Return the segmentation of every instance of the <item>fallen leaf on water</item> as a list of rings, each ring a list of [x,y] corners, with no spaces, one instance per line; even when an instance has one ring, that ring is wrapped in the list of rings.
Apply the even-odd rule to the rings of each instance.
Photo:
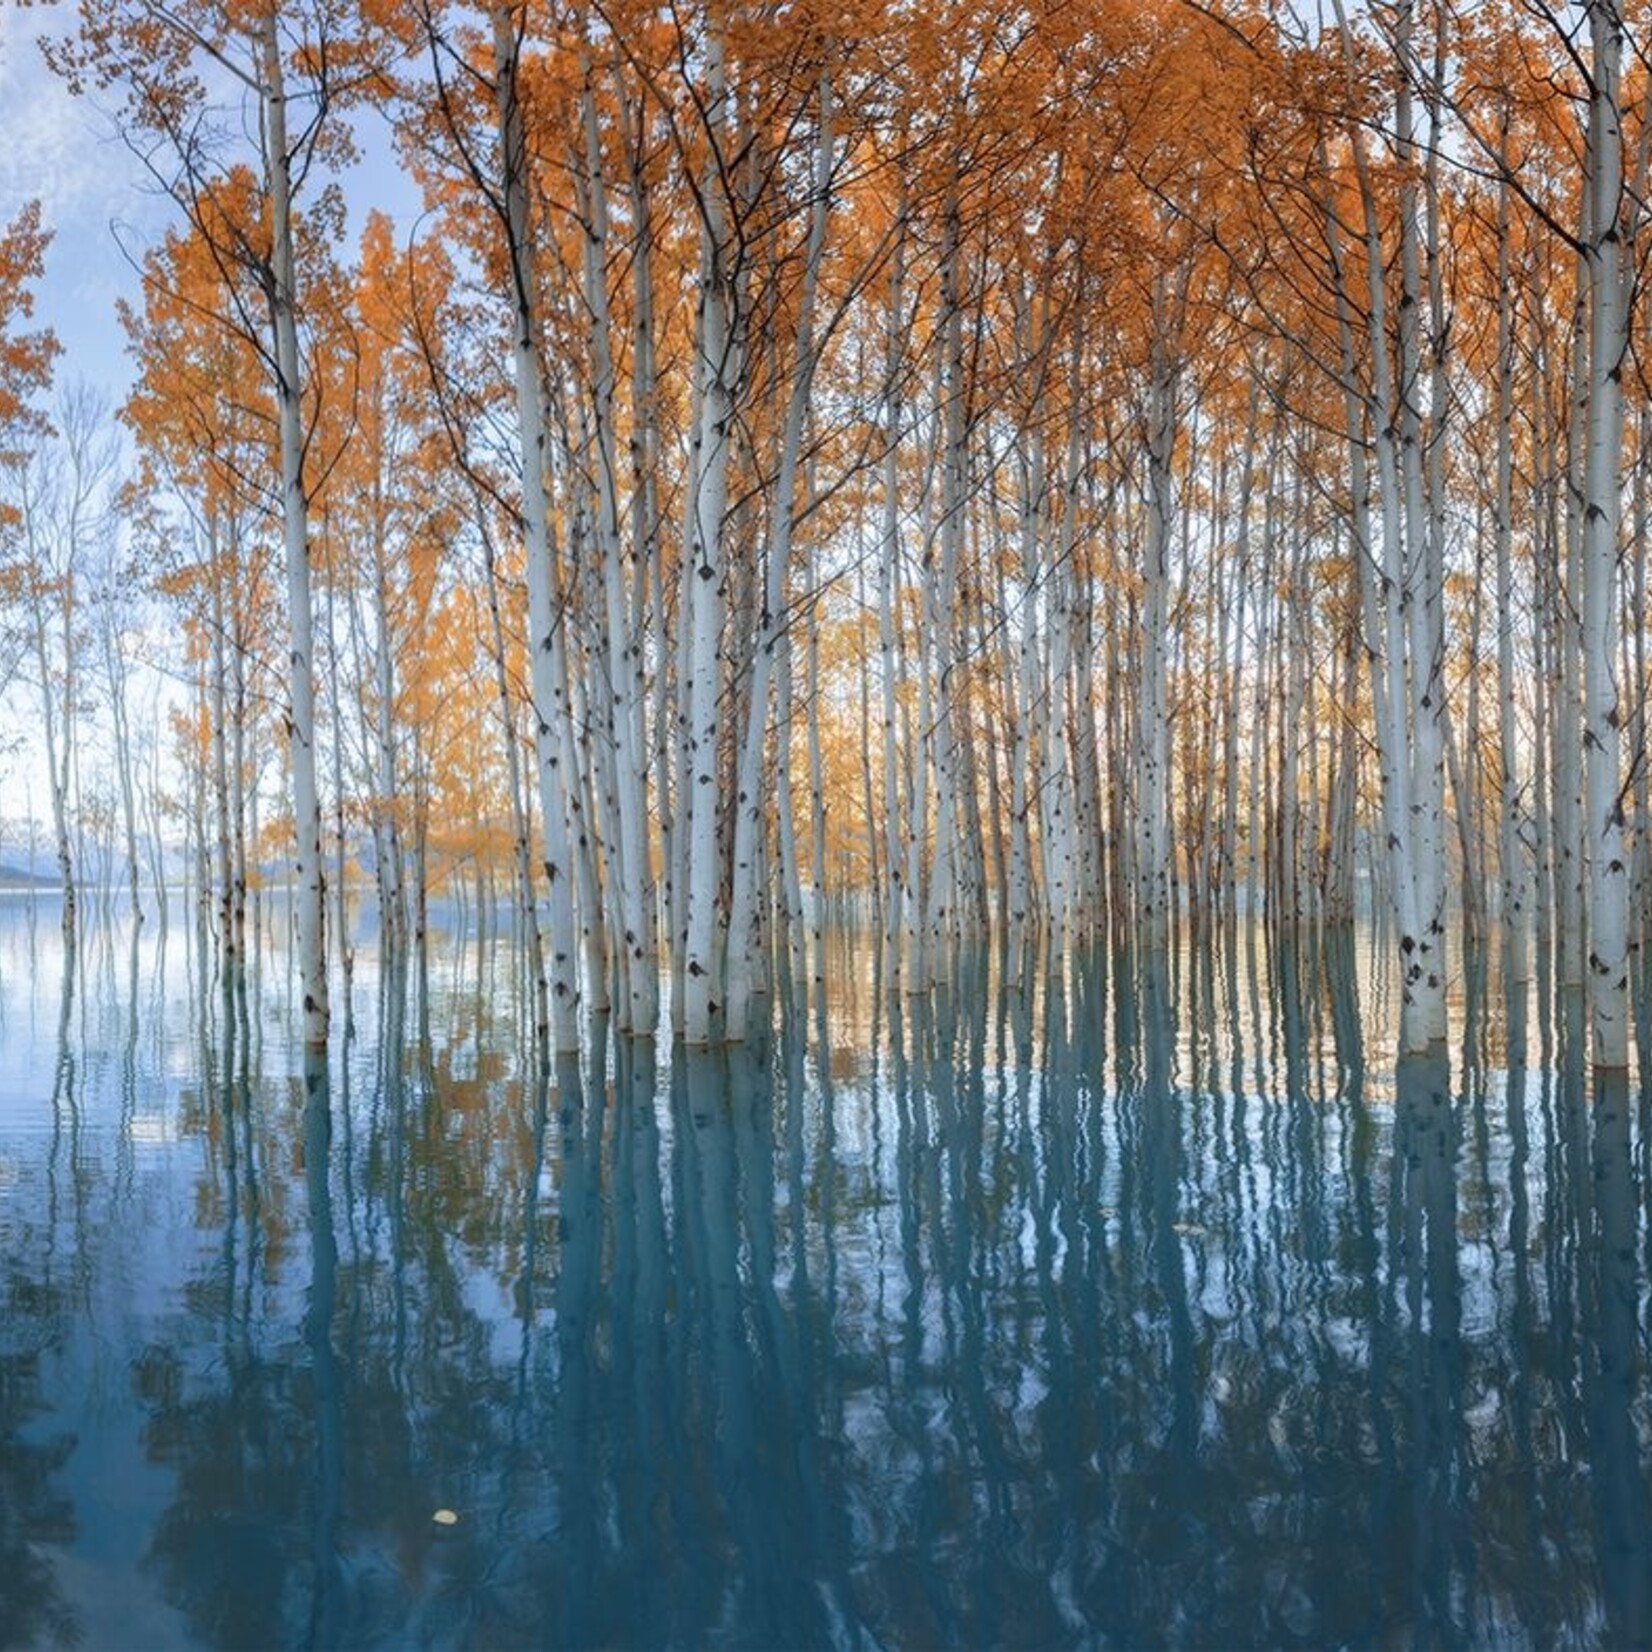
[[[459,1515],[454,1511],[447,1508],[439,1508],[434,1513],[432,1518],[435,1524],[449,1527],[457,1525],[459,1521]]]

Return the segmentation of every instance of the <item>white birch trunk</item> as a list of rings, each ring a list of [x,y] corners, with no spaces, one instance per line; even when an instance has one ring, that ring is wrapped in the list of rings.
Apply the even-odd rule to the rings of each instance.
[[[888,872],[883,940],[889,987],[897,991],[901,981],[901,937],[908,910],[914,902],[902,848],[902,818],[897,709],[901,659],[897,644],[896,611],[901,546],[899,457],[902,410],[900,380],[904,341],[905,203],[903,197],[892,255],[885,345],[882,553],[879,580],[879,645],[881,669],[881,723],[885,864]]]
[[[565,764],[569,717],[564,616],[560,609],[560,573],[551,543],[546,475],[548,437],[538,341],[538,312],[527,189],[525,140],[517,90],[519,42],[511,9],[502,5],[493,11],[493,65],[513,323],[513,366],[522,474],[522,512],[527,563],[530,675],[544,868],[549,887],[547,979],[551,1003],[552,1041],[558,1054],[579,1049],[579,988],[568,792],[575,779]]]
[[[598,500],[596,528],[607,636],[608,674],[592,688],[603,700],[602,721],[613,747],[615,810],[613,853],[623,945],[624,1000],[618,1017],[621,1031],[651,1036],[658,1021],[657,942],[654,926],[650,844],[647,823],[647,754],[642,739],[642,708],[646,685],[646,660],[641,636],[632,627],[621,537],[615,411],[616,377],[610,342],[611,325],[605,261],[609,222],[592,68],[586,61],[582,101],[586,222],[583,269],[591,341],[592,417]],[[638,497],[632,508],[641,511],[644,501]]]
[[[1444,791],[1446,751],[1443,602],[1443,502],[1427,495],[1422,426],[1422,365],[1420,335],[1422,284],[1415,190],[1403,170],[1399,196],[1401,295],[1397,332],[1399,352],[1398,404],[1407,571],[1407,606],[1411,719],[1413,878],[1417,926],[1407,964],[1409,1022],[1401,1027],[1407,1049],[1416,1053],[1443,1041],[1447,1033],[1444,928]],[[1396,15],[1395,51],[1399,64],[1396,121],[1397,148],[1402,169],[1415,165],[1409,80],[1412,0],[1402,0]],[[1443,400],[1432,409],[1437,443],[1445,416]],[[1438,262],[1439,248],[1432,244],[1426,248],[1430,269]],[[1437,218],[1430,204],[1431,228]]]
[[[105,683],[108,696],[120,801],[127,894],[130,914],[135,927],[143,923],[138,836],[138,819],[128,697],[129,665],[122,643],[120,619],[114,611],[110,597],[104,597],[100,624]]]
[[[1527,881],[1521,835],[1520,756],[1516,725],[1513,589],[1511,562],[1513,505],[1514,309],[1510,265],[1510,188],[1508,180],[1508,117],[1505,111],[1500,149],[1505,175],[1498,192],[1497,237],[1498,330],[1497,335],[1497,446],[1495,487],[1494,570],[1497,623],[1498,721],[1500,764],[1499,835],[1500,904],[1509,979],[1518,985],[1529,980]]]
[[[484,500],[478,496],[475,503],[483,559],[494,677],[493,688],[498,715],[512,818],[513,854],[518,900],[531,979],[530,985],[534,1000],[536,1044],[541,1062],[549,1051],[550,1016],[542,937],[539,923],[531,841],[531,825],[522,782],[516,717],[511,698],[507,665],[508,653],[500,598],[493,535],[486,518]]]
[[[824,932],[827,878],[827,838],[829,806],[825,789],[821,693],[820,628],[812,612],[807,643],[807,737],[810,795],[811,835],[811,893],[812,981],[817,992],[824,986]],[[813,568],[807,567],[806,576],[813,588]]]
[[[1048,680],[1044,697],[1041,793],[1044,832],[1048,838],[1046,895],[1050,945],[1057,960],[1072,941],[1078,889],[1078,845],[1068,703],[1071,676],[1074,584],[1071,563],[1076,542],[1074,501],[1076,445],[1070,436],[1069,465],[1054,553],[1046,578],[1049,649]],[[1039,494],[1044,490],[1044,455],[1037,450],[1035,469]],[[1035,449],[1042,450],[1042,436],[1035,438]]]
[[[1562,599],[1554,605],[1555,673],[1553,688],[1553,863],[1555,939],[1560,985],[1580,990],[1585,986],[1584,959],[1587,865],[1584,812],[1584,763],[1582,629],[1584,606],[1583,506],[1587,480],[1589,297],[1590,278],[1587,245],[1593,234],[1593,189],[1582,191],[1582,247],[1576,257],[1571,353],[1571,389],[1565,435],[1565,527]]]
[[[926,943],[931,971],[948,951],[957,926],[958,864],[957,721],[954,713],[957,572],[962,545],[967,428],[963,368],[963,320],[960,290],[961,234],[958,182],[954,177],[945,206],[940,278],[938,436],[941,447],[941,487],[940,556],[926,583],[926,670],[934,680],[933,710],[924,724],[935,800],[935,831],[926,914]]]
[[[217,908],[220,955],[226,979],[233,976],[238,964],[236,931],[233,917],[232,816],[228,752],[228,671],[223,569],[218,560],[218,535],[216,514],[209,514],[205,527],[211,586],[212,662],[211,699],[213,780],[216,820]]]
[[[294,811],[298,965],[303,1008],[303,1041],[308,1050],[326,1045],[329,1029],[329,996],[325,947],[325,884],[315,746],[314,632],[310,569],[309,502],[304,480],[300,364],[295,311],[296,300],[290,166],[284,73],[273,6],[261,21],[265,170],[270,202],[272,238],[269,299],[272,315],[290,650],[289,746]]]
[[[779,864],[778,897],[791,990],[801,993],[806,979],[806,957],[802,887],[802,867],[797,828],[797,810],[791,760],[796,684],[792,634],[788,628],[779,635],[776,650],[777,683],[775,792],[776,848]]]
[[[21,495],[21,512],[27,556],[28,626],[38,677],[53,829],[62,900],[61,928],[67,942],[73,945],[77,923],[77,899],[73,848],[70,830],[70,787],[73,701],[73,565],[63,568],[58,586],[49,573],[35,477],[25,473]],[[51,605],[57,605],[65,648],[61,701],[57,673],[52,662]]]
[[[1169,810],[1170,792],[1170,745],[1167,695],[1169,564],[1173,516],[1172,461],[1175,438],[1175,381],[1167,342],[1163,336],[1164,284],[1162,277],[1155,305],[1157,312],[1147,415],[1148,497],[1147,537],[1144,552],[1142,605],[1143,627],[1139,725],[1136,824],[1139,915],[1145,944],[1152,949],[1166,945],[1170,912]]]
[[[1589,887],[1588,978],[1596,1069],[1615,1071],[1628,1067],[1628,873],[1621,791],[1621,710],[1617,685],[1620,585],[1618,563],[1623,421],[1621,373],[1628,342],[1628,292],[1624,281],[1620,213],[1624,183],[1620,96],[1623,26],[1616,0],[1592,0],[1588,8],[1593,58],[1589,153],[1593,168],[1586,185],[1592,197],[1592,233],[1586,242],[1589,261],[1588,403],[1582,536],[1583,576],[1584,743],[1586,750],[1586,814]]]
[[[728,268],[729,230],[718,161],[729,120],[722,37],[714,26],[707,39],[708,83],[704,121],[712,151],[701,187],[702,251],[699,340],[705,384],[698,437],[699,460],[692,500],[691,558],[686,580],[690,614],[688,641],[688,775],[683,1035],[692,1046],[710,1043],[717,1000],[716,941],[721,870],[718,852],[718,771],[724,711],[720,648],[727,579],[723,533],[739,358]]]
[[[780,451],[771,516],[760,629],[753,656],[749,714],[740,750],[736,790],[727,984],[726,1036],[732,1040],[745,1038],[755,959],[751,956],[753,917],[759,897],[757,860],[767,803],[762,784],[772,682],[777,654],[781,656],[781,715],[776,736],[776,758],[784,788],[789,793],[791,679],[789,646],[784,645],[790,562],[797,510],[796,496],[805,424],[817,360],[814,336],[814,306],[827,235],[834,146],[831,82],[821,76],[809,222],[799,296],[790,388],[782,426]],[[783,864],[786,876],[789,942],[796,949],[801,941],[800,883],[795,848],[787,855],[783,838]],[[781,797],[780,826],[783,835],[791,828],[789,796]]]
[[[685,1023],[690,823],[693,765],[691,726],[691,659],[697,565],[696,530],[699,500],[706,378],[703,347],[704,304],[695,322],[688,449],[683,489],[685,505],[678,562],[677,596],[670,672],[661,672],[662,683],[668,678],[671,726],[669,742],[662,727],[661,746],[670,752],[659,760],[661,769],[669,766],[671,784],[660,793],[670,801],[670,813],[662,821],[667,882],[666,919],[668,924],[671,962],[671,1016],[674,1029],[681,1034]]]
[[[1422,490],[1422,458],[1416,406],[1418,275],[1413,190],[1405,188],[1400,204],[1402,285],[1398,379],[1393,362],[1382,221],[1361,130],[1349,132],[1363,219],[1370,388],[1359,392],[1349,313],[1353,306],[1343,278],[1333,210],[1327,205],[1327,228],[1337,275],[1337,308],[1352,450],[1357,454],[1367,419],[1376,456],[1381,552],[1361,555],[1363,614],[1378,746],[1390,899],[1398,927],[1402,972],[1401,1044],[1408,1053],[1426,1051],[1445,1034],[1445,979],[1440,904],[1443,900],[1443,781],[1442,694],[1435,640],[1441,593],[1430,577],[1432,558]],[[1402,157],[1410,165],[1409,100],[1403,86],[1397,105]],[[1353,38],[1340,0],[1336,12],[1345,61],[1352,74]],[[1396,45],[1403,50],[1409,3],[1396,26]],[[1364,420],[1355,409],[1355,397],[1363,402]]]
[[[399,783],[397,753],[395,646],[391,616],[386,548],[384,477],[375,473],[372,529],[373,551],[374,652],[375,696],[374,741],[376,776],[375,830],[382,923],[390,943],[399,946],[406,932],[406,916],[400,835],[397,818]]]
[[[999,615],[999,648],[1007,735],[1009,842],[1001,899],[1001,917],[1006,936],[1005,957],[1006,982],[1018,981],[1031,912],[1030,769],[1032,755],[1029,743],[1026,690],[1036,629],[1032,618],[1032,581],[1023,580],[1022,616],[1018,636],[1012,636],[1006,568],[1009,560],[1006,547],[995,544],[996,592]]]

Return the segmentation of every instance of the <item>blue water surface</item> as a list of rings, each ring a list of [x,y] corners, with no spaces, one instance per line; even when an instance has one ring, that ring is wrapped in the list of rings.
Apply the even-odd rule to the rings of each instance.
[[[1577,1005],[1542,983],[1510,992],[1477,957],[1459,958],[1452,1048],[1396,1064],[1384,946],[1370,937],[1237,933],[1154,962],[1095,950],[1013,971],[988,948],[960,959],[934,995],[886,996],[869,943],[832,937],[820,993],[776,989],[772,1035],[705,1053],[594,1033],[584,1054],[536,1071],[509,926],[454,925],[421,962],[393,964],[364,936],[326,1065],[294,1049],[291,965],[272,938],[242,981],[223,981],[181,907],[166,928],[93,921],[71,956],[46,900],[0,904],[0,1645],[115,1647],[1638,1645],[1652,1637],[1647,1187],[1652,1175],[1646,1089],[1588,1077]]]

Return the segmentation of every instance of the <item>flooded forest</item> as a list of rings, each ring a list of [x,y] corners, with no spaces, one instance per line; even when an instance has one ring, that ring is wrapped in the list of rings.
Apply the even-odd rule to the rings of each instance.
[[[136,173],[149,235],[111,184],[100,241],[53,222],[51,190],[0,209],[0,1645],[1565,1645],[1652,1642],[1652,1225],[1652,802],[1646,558],[1652,523],[1652,26],[1624,0],[1038,0],[1019,6],[816,0],[68,0],[28,24],[29,84],[91,111]],[[121,362],[87,359],[63,305],[77,266],[117,271]]]

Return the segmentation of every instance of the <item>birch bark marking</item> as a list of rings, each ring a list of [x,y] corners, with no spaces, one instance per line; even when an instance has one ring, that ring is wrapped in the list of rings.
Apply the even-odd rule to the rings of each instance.
[[[1627,1067],[1628,879],[1621,796],[1621,722],[1616,679],[1619,626],[1618,540],[1623,412],[1620,374],[1627,347],[1627,307],[1620,229],[1624,189],[1620,94],[1623,24],[1614,0],[1592,0],[1589,11],[1593,65],[1589,122],[1591,172],[1585,184],[1592,197],[1592,234],[1587,243],[1589,267],[1589,372],[1583,514],[1583,577],[1584,727],[1589,898],[1588,977],[1594,1060],[1597,1068],[1615,1071]]]
[[[212,764],[216,824],[217,926],[221,961],[226,979],[232,977],[240,964],[233,916],[232,837],[233,824],[227,743],[228,723],[228,677],[224,591],[224,571],[218,555],[218,528],[216,511],[209,511],[205,526],[207,556],[211,574],[212,673],[211,678]]]
[[[929,652],[923,665],[935,681],[933,710],[923,724],[935,799],[935,827],[926,916],[928,967],[933,972],[949,954],[957,926],[958,871],[957,722],[954,712],[958,658],[956,600],[958,565],[962,551],[967,430],[964,373],[960,183],[956,156],[944,203],[939,277],[937,435],[941,455],[940,552],[938,565],[927,570],[925,631]],[[921,972],[913,968],[908,989],[919,988]]]
[[[881,672],[881,720],[885,861],[889,875],[884,918],[883,945],[891,990],[898,989],[901,975],[901,937],[906,910],[914,904],[914,895],[907,885],[903,858],[897,713],[900,661],[897,650],[895,608],[901,546],[899,515],[899,455],[902,413],[900,378],[903,350],[903,322],[906,243],[904,194],[899,206],[891,263],[885,343],[884,421],[882,467],[883,510],[878,619]]]
[[[740,751],[735,804],[734,857],[727,968],[727,1037],[744,1039],[753,981],[752,918],[758,898],[757,859],[766,804],[762,776],[774,664],[786,618],[788,576],[796,514],[795,498],[806,418],[818,355],[814,337],[814,304],[827,233],[834,143],[832,93],[829,75],[820,78],[818,121],[812,180],[809,224],[799,299],[790,388],[784,418],[770,534],[760,633],[754,655],[748,720]],[[789,764],[789,716],[780,718],[778,762]],[[785,665],[782,693],[789,696],[789,665]],[[819,890],[814,918],[819,921]]]
[[[311,1049],[327,1044],[330,1017],[324,929],[325,874],[322,859],[320,809],[315,749],[314,633],[308,528],[308,498],[304,482],[300,371],[295,309],[295,270],[285,86],[274,6],[260,21],[265,163],[271,208],[272,239],[269,296],[272,317],[290,639],[290,745],[296,845],[297,933],[304,1044]]]
[[[693,496],[688,579],[688,751],[686,935],[683,948],[684,992],[682,1031],[689,1044],[709,1044],[717,1004],[715,954],[719,887],[717,768],[722,737],[723,697],[719,657],[726,584],[723,538],[738,356],[726,263],[728,231],[719,158],[729,111],[722,35],[713,27],[707,41],[708,81],[705,121],[710,148],[701,195],[702,256],[699,336],[705,384],[698,431],[699,464]]]
[[[625,996],[620,1019],[621,1030],[651,1037],[658,1018],[656,953],[646,808],[647,758],[641,738],[644,661],[641,639],[631,626],[624,573],[618,492],[618,461],[615,422],[616,375],[610,342],[611,324],[607,290],[606,256],[609,222],[592,68],[588,56],[584,65],[582,119],[586,229],[583,268],[591,344],[593,422],[598,488],[597,534],[610,666],[605,682],[593,681],[592,692],[603,696],[603,723],[610,732],[616,767],[616,856],[623,955],[621,974]]]
[[[1412,2],[1403,0],[1396,12],[1394,50],[1399,77],[1395,104],[1396,150],[1402,170],[1398,204],[1401,288],[1397,325],[1398,355],[1397,407],[1403,507],[1411,717],[1410,735],[1412,864],[1414,927],[1401,938],[1412,943],[1405,960],[1406,994],[1401,1037],[1408,1051],[1419,1053],[1444,1040],[1447,1032],[1444,931],[1444,779],[1446,747],[1443,609],[1443,531],[1439,500],[1430,497],[1425,480],[1421,401],[1423,378],[1420,330],[1423,287],[1414,168],[1415,148],[1410,82]],[[1431,270],[1440,256],[1432,239],[1425,249]],[[1431,193],[1437,183],[1431,170],[1425,176]],[[1444,417],[1443,405],[1431,409],[1436,421]]]
[[[1139,896],[1145,943],[1154,949],[1166,945],[1170,912],[1169,816],[1170,794],[1170,744],[1167,694],[1169,585],[1169,563],[1174,514],[1172,466],[1176,429],[1176,374],[1167,332],[1167,289],[1161,276],[1156,296],[1147,428],[1149,482],[1147,539],[1144,562],[1142,698],[1139,735],[1138,848]]]
[[[376,698],[374,734],[377,788],[374,817],[382,921],[391,944],[399,947],[406,930],[401,841],[397,815],[399,790],[395,655],[386,540],[387,502],[384,495],[383,466],[376,466],[373,480],[372,539]],[[381,382],[375,392],[382,406],[384,390]]]
[[[1498,721],[1500,758],[1499,845],[1502,919],[1510,978],[1517,983],[1529,980],[1529,951],[1527,941],[1527,883],[1520,834],[1520,783],[1516,725],[1511,555],[1513,495],[1512,429],[1514,416],[1514,312],[1510,262],[1510,187],[1508,181],[1508,108],[1505,104],[1500,134],[1502,180],[1498,193],[1497,234],[1498,331],[1497,336],[1497,449],[1495,491],[1495,576],[1497,623]]]
[[[545,870],[549,885],[548,923],[550,946],[547,975],[551,1001],[552,1039],[559,1054],[579,1048],[577,955],[567,791],[572,778],[564,770],[563,724],[568,716],[564,620],[556,608],[559,581],[551,549],[545,469],[547,436],[538,341],[538,309],[531,259],[524,130],[517,95],[519,38],[510,7],[501,5],[492,15],[496,108],[513,308],[513,362],[522,468],[522,507],[527,566],[530,643],[530,683]]]

